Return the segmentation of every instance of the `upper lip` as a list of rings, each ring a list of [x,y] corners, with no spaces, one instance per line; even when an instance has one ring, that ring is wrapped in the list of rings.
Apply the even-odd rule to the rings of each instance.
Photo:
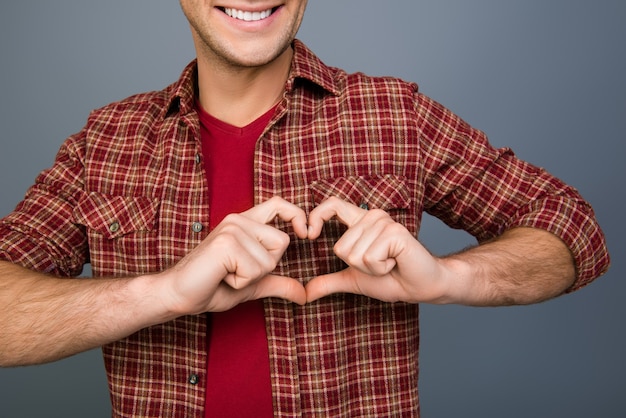
[[[250,5],[248,4],[244,6],[232,5],[221,5],[215,6],[221,9],[225,9],[226,8],[244,11],[251,12],[262,12],[268,10],[274,10],[281,5],[275,5],[270,4],[264,5]]]

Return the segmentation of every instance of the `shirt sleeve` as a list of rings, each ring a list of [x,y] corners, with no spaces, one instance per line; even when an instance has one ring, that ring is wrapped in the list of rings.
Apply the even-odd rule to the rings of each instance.
[[[59,151],[52,167],[39,174],[34,185],[29,188],[23,201],[18,204],[14,211],[0,221],[0,259],[12,262],[30,269],[60,276],[76,276],[81,273],[84,265],[89,261],[86,235],[83,227],[73,223],[73,208],[83,192],[83,182],[84,140],[82,132],[67,139]]]
[[[578,191],[542,169],[518,159],[509,148],[495,149],[490,145],[484,133],[473,128],[447,109],[423,95],[417,94],[417,104],[418,120],[427,178],[425,210],[452,227],[466,230],[481,242],[494,238],[509,229],[517,227],[539,228],[555,234],[569,247],[575,261],[577,279],[569,291],[577,290],[606,272],[610,263],[604,235],[597,222],[592,208],[581,196]]]

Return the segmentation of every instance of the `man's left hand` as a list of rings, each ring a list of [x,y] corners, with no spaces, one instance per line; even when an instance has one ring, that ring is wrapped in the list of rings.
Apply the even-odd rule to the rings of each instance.
[[[334,253],[349,266],[341,271],[313,278],[306,286],[307,301],[310,302],[334,293],[350,293],[363,295],[389,302],[438,302],[446,292],[446,269],[440,259],[435,257],[402,225],[396,222],[383,210],[366,210],[332,196],[310,212],[308,219],[309,226],[308,239],[317,239],[320,235],[324,222],[336,218],[349,228],[334,246]]]

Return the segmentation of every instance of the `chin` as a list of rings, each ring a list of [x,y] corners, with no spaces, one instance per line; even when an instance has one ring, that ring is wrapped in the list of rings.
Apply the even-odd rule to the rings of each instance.
[[[261,67],[269,64],[277,60],[288,49],[290,44],[281,49],[264,51],[254,50],[247,54],[243,54],[231,55],[226,58],[230,63],[237,66],[249,68],[254,67]]]

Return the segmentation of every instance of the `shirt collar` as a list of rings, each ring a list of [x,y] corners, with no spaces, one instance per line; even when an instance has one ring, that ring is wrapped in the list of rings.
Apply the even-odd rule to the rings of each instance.
[[[307,47],[300,41],[296,39],[293,43],[294,53],[290,74],[286,84],[286,90],[290,92],[294,90],[297,84],[296,80],[306,80],[315,84],[327,91],[335,95],[340,94],[335,77],[336,71],[326,65]],[[197,93],[197,61],[194,60],[184,69],[178,81],[167,88],[166,93],[168,101],[164,116],[176,111],[186,114],[195,110],[195,100]]]
[[[167,107],[166,107],[163,115],[164,117],[174,112],[180,112],[181,115],[194,111],[195,101],[197,94],[197,60],[194,60],[186,66],[181,75],[178,81],[171,85],[164,91],[167,96]]]
[[[336,71],[330,67],[326,66],[313,52],[300,41],[296,39],[293,43],[294,53],[290,75],[288,79],[286,87],[287,91],[292,91],[296,80],[301,79],[307,80],[321,87],[327,91],[335,95],[339,95],[340,93],[335,77]]]

